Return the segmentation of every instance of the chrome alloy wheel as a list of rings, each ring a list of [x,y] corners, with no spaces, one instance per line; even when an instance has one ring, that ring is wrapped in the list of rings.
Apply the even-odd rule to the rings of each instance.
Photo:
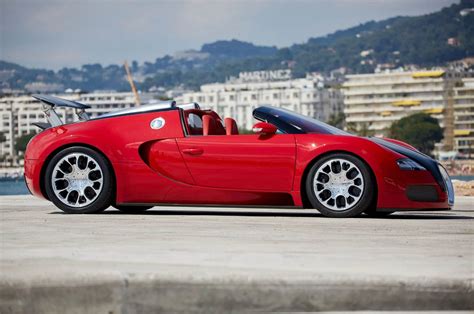
[[[364,179],[360,169],[353,163],[345,159],[330,159],[319,167],[315,174],[313,182],[313,188],[315,195],[319,202],[329,209],[337,211],[345,211],[355,206],[361,198],[364,190]]]
[[[98,197],[103,187],[103,172],[97,161],[90,156],[83,153],[72,153],[65,156],[58,161],[54,167],[51,179],[51,183],[53,191],[58,199],[65,205],[79,209],[93,203]]]

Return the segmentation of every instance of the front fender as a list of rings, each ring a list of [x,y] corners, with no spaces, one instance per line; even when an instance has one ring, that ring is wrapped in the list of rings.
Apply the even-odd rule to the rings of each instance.
[[[374,175],[377,184],[378,196],[378,205],[385,199],[384,195],[390,194],[390,192],[393,188],[393,183],[405,180],[401,175],[395,160],[405,157],[395,152],[391,151],[364,138],[353,136],[319,135],[309,134],[305,134],[296,136],[297,156],[295,175],[293,186],[293,192],[300,192],[304,183],[305,177],[309,169],[317,159],[327,154],[339,152],[351,154],[363,160],[370,168]]]

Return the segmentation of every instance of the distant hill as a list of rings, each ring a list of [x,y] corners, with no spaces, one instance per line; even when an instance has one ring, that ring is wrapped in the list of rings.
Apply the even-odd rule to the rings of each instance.
[[[257,46],[252,44],[253,43],[244,42],[233,39],[229,41],[223,41],[223,40],[208,44],[204,44],[201,49],[201,52],[206,52],[213,56],[221,58],[242,59],[244,58],[257,57],[273,56],[277,53],[277,48],[275,47]]]
[[[227,77],[236,75],[241,71],[264,70],[291,67],[295,76],[302,76],[307,72],[327,72],[343,67],[350,73],[371,73],[377,66],[392,67],[404,66],[413,64],[421,66],[443,65],[447,62],[474,55],[474,13],[460,15],[461,10],[474,7],[474,0],[464,0],[434,13],[413,17],[396,17],[380,21],[371,21],[348,29],[337,31],[326,36],[311,38],[305,43],[283,48],[260,46],[236,40],[220,41],[203,45],[200,50],[189,50],[173,56],[168,55],[140,65],[136,62],[132,62],[132,71],[140,89],[147,90],[152,87],[170,87],[181,85],[191,88],[196,88],[205,83],[223,81]],[[99,64],[84,65],[80,68],[65,68],[55,72],[46,70],[28,69],[15,64],[0,61],[0,88],[27,89],[34,92],[36,88],[56,89],[69,88],[86,90],[105,89],[129,90],[122,65],[112,65],[105,67]]]
[[[276,47],[259,46],[249,43],[233,39],[231,40],[222,40],[207,44],[204,44],[200,50],[190,50],[177,53],[172,56],[168,55],[157,59],[152,63],[146,61],[140,70],[145,74],[160,73],[166,72],[170,73],[178,71],[185,72],[202,68],[212,69],[219,64],[229,62],[234,62],[246,59],[257,58],[270,58],[275,56],[278,51]]]
[[[370,72],[375,68],[376,64],[389,63],[396,65],[414,64],[424,66],[439,65],[451,61],[474,55],[474,13],[463,16],[459,13],[462,9],[474,7],[474,0],[466,0],[434,13],[415,17],[397,17],[377,22],[372,21],[367,23],[322,37],[309,39],[307,43],[290,47],[293,59],[297,61],[297,71],[326,71],[343,66],[354,72]],[[366,56],[361,56],[362,52],[370,53]]]

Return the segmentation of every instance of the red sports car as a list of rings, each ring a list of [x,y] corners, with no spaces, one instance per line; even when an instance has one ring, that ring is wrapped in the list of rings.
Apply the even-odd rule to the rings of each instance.
[[[86,112],[87,105],[50,96],[35,95],[43,104],[49,123],[37,123],[42,131],[31,140],[25,154],[25,180],[32,194],[45,198],[67,213],[95,213],[112,206],[122,211],[137,212],[159,204],[244,205],[290,206],[312,208],[329,217],[351,217],[364,213],[381,217],[395,211],[412,210],[448,210],[454,203],[453,188],[448,174],[439,163],[405,143],[390,139],[358,137],[318,121],[281,108],[262,106],[253,111],[253,117],[260,122],[253,127],[254,134],[239,134],[236,122],[231,118],[221,119],[215,111],[201,109],[196,103],[178,105],[174,102],[164,104],[146,105],[89,118]],[[80,122],[64,124],[55,111],[56,107],[74,107]]]

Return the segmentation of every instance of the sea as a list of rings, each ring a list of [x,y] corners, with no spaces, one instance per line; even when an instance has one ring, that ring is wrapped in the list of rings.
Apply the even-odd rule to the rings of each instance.
[[[20,179],[4,179],[0,180],[0,195],[25,195],[30,194],[23,179],[22,178]]]
[[[25,195],[30,194],[23,179],[1,179],[0,182],[0,195]],[[471,176],[451,176],[451,179],[454,180],[466,181],[470,181],[474,180],[474,175],[469,175]]]

